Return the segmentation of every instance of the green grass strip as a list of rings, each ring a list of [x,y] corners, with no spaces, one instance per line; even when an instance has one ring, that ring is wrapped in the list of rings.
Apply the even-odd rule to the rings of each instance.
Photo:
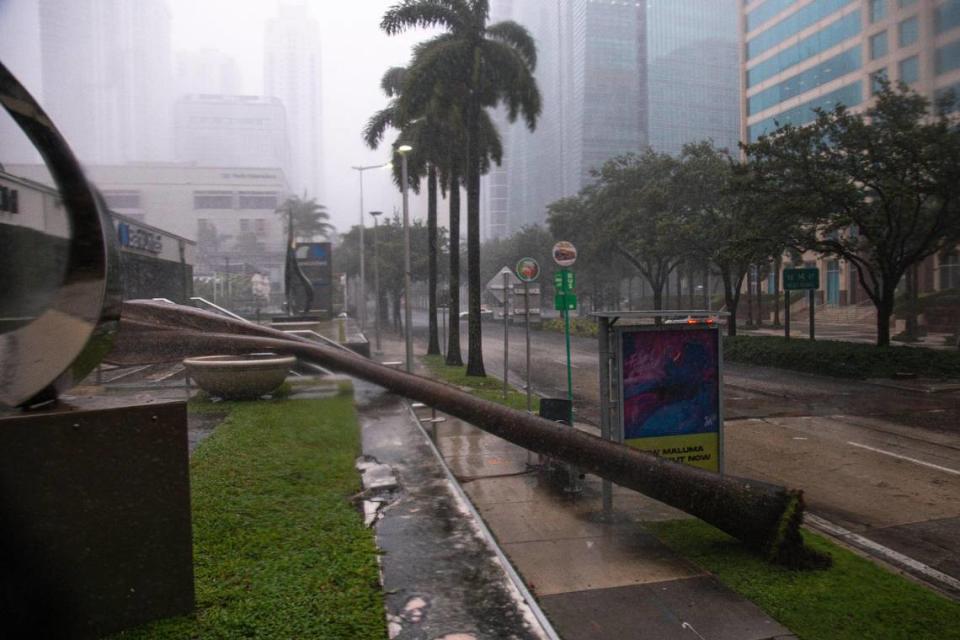
[[[490,376],[486,377],[466,376],[465,367],[446,366],[442,356],[430,355],[420,358],[428,369],[432,377],[456,386],[469,388],[472,395],[522,411],[526,410],[526,395],[509,386],[506,401],[503,394],[503,381]],[[531,399],[532,412],[539,412],[539,396],[533,395]]]
[[[720,581],[756,604],[804,640],[939,640],[960,638],[960,605],[885,569],[814,534],[804,532],[805,541],[812,549],[830,554],[834,561],[831,569],[816,571],[794,571],[769,564],[731,537],[700,520],[679,520],[646,525],[669,547],[717,576]]]
[[[328,399],[263,401],[240,403],[191,403],[191,410],[229,413],[225,421],[196,451],[191,461],[191,472],[197,605],[195,616],[165,620],[119,635],[126,639],[215,639],[240,638],[385,639],[385,614],[376,558],[378,552],[372,534],[347,498],[361,489],[354,462],[360,451],[359,432],[351,395],[343,394]]]

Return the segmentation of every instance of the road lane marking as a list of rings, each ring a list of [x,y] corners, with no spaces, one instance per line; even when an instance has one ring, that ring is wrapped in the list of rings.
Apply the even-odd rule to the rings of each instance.
[[[848,441],[847,444],[856,447],[904,460],[941,471],[947,473],[960,476],[960,471],[898,454],[859,443]]]
[[[817,529],[844,540],[864,549],[871,551],[894,563],[908,568],[932,580],[947,586],[954,590],[960,591],[960,580],[942,572],[930,566],[858,534],[854,533],[811,513],[807,512],[804,516],[805,522]]]

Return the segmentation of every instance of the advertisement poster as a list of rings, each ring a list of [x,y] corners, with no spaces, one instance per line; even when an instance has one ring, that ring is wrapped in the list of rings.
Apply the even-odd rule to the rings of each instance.
[[[720,471],[720,375],[719,332],[712,328],[625,329],[620,334],[622,373],[620,386],[624,443],[671,460],[714,471]]]

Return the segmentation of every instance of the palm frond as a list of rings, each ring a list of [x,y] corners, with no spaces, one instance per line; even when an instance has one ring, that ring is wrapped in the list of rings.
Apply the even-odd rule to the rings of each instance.
[[[375,113],[368,121],[364,128],[362,133],[364,141],[371,149],[376,149],[383,138],[387,129],[395,126],[396,104],[390,104],[392,105]]]
[[[542,109],[542,101],[540,93],[530,68],[517,50],[500,42],[488,40],[481,43],[482,55],[485,63],[481,69],[482,75],[479,89],[481,103],[487,106],[493,106],[502,101],[507,109],[508,119],[513,122],[522,114],[528,128],[533,131]]]
[[[402,92],[403,81],[407,71],[405,67],[399,66],[388,68],[381,80],[381,88],[388,97],[394,97],[399,96]]]
[[[440,109],[449,108],[462,99],[466,91],[462,71],[472,49],[469,43],[462,39],[451,39],[438,42],[433,46],[420,50],[408,68],[404,86],[404,92],[399,101],[399,115],[405,120],[411,120],[422,115],[432,108]]]
[[[481,26],[485,25],[489,17],[489,0],[469,0],[471,14],[475,23]]]
[[[503,21],[487,27],[487,35],[494,40],[512,47],[523,57],[531,71],[535,70],[537,62],[537,47],[534,39],[526,28],[513,21]]]
[[[482,111],[480,115],[479,124],[479,146],[482,153],[482,168],[484,172],[488,171],[492,160],[497,166],[501,165],[503,154],[502,140],[495,124],[487,111]]]
[[[380,28],[389,35],[394,35],[412,28],[425,28],[442,27],[455,32],[463,31],[465,25],[463,21],[465,6],[461,0],[405,0],[389,8],[381,20]]]

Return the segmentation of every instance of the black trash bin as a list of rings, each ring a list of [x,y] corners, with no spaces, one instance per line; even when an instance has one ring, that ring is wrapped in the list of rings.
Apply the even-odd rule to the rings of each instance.
[[[570,423],[571,401],[567,399],[557,398],[541,398],[540,403],[540,417],[569,425]]]

